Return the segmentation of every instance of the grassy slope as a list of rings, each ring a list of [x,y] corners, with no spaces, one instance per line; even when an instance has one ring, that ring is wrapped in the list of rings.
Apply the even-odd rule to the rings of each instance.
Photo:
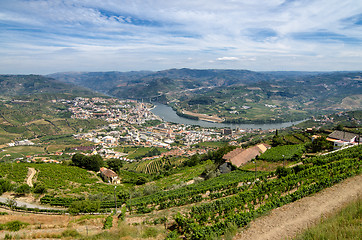
[[[362,232],[361,224],[362,208],[362,200],[360,197],[357,201],[353,202],[348,205],[343,209],[334,215],[321,220],[319,224],[307,230],[302,234],[295,238],[295,240],[321,240],[326,239],[330,240],[349,239],[360,239]]]

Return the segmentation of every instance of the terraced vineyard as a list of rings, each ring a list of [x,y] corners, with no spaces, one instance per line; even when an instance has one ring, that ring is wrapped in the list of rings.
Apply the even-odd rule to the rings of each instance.
[[[165,165],[171,165],[172,163],[169,159],[165,158],[160,158],[156,159],[147,161],[144,161],[137,165],[135,168],[136,171],[139,172],[150,174],[154,174],[158,173],[163,169]]]
[[[247,172],[238,170],[227,174],[221,175],[213,179],[196,184],[189,185],[178,189],[159,192],[155,194],[139,198],[136,198],[128,201],[127,205],[130,212],[143,213],[147,213],[156,210],[166,209],[172,207],[185,205],[219,198],[235,194],[238,192],[248,189],[252,185],[250,184],[255,178],[255,174],[252,172]],[[258,173],[256,177],[265,178],[270,173]]]
[[[210,160],[193,167],[185,167],[182,171],[160,179],[146,186],[136,187],[141,189],[153,185],[165,190],[138,197],[131,196],[130,192],[123,194],[125,188],[117,186],[117,205],[126,207],[128,211],[125,218],[139,217],[149,213],[155,217],[160,212],[169,214],[164,219],[174,230],[169,232],[168,239],[175,239],[182,237],[189,239],[209,239],[226,234],[233,226],[238,228],[246,226],[249,222],[273,209],[297,200],[331,186],[347,178],[361,173],[360,162],[362,154],[362,146],[357,146],[326,155],[303,159],[303,165],[294,167],[286,171],[283,175],[277,172],[261,172],[237,170],[203,181],[197,181],[196,177],[200,175],[212,163]],[[41,203],[57,206],[70,207],[73,203],[85,200],[92,203],[98,203],[102,212],[114,208],[115,204],[113,194],[115,190],[113,185],[105,184],[93,173],[77,167],[51,164],[10,163],[2,163],[0,167],[1,177],[8,179],[17,185],[24,184],[29,166],[38,171],[34,178],[36,183],[44,185],[48,191],[47,195],[41,198]],[[287,157],[293,157],[295,153],[301,150],[299,145],[287,145],[281,147],[277,147],[269,153],[271,159],[280,158],[281,153]],[[154,172],[159,171],[161,165],[170,164],[167,159],[158,159],[145,163],[143,171]],[[138,177],[148,175],[140,173],[129,172]],[[178,180],[184,182],[175,187],[171,187]],[[160,220],[154,217],[153,224],[160,224]],[[181,209],[178,214],[175,207]],[[93,199],[95,195],[101,196]]]
[[[265,179],[255,182],[248,188],[232,196],[220,199],[192,207],[190,211],[182,214],[179,213],[174,217],[176,222],[176,230],[170,233],[169,238],[173,238],[181,234],[188,239],[208,239],[225,234],[230,226],[244,227],[255,218],[273,209],[294,201],[319,191],[354,175],[360,174],[360,159],[362,155],[362,146],[358,146],[331,154],[308,159],[304,161],[305,169],[294,168],[294,172],[286,176],[276,179]]]
[[[93,194],[101,193],[108,194],[113,194],[113,186],[103,183],[100,178],[96,177],[95,174],[83,169],[73,166],[68,166],[53,164],[41,164],[19,163],[2,163],[0,166],[0,170],[1,176],[5,177],[11,181],[18,185],[25,183],[29,167],[34,168],[38,173],[35,175],[36,183],[43,185],[48,191],[48,193],[61,196],[63,195],[82,196],[84,197],[84,193]]]
[[[271,161],[271,162],[287,160],[296,160],[300,158],[304,151],[304,146],[300,144],[298,145],[287,145],[274,147],[267,150],[266,152],[259,156],[259,160]]]

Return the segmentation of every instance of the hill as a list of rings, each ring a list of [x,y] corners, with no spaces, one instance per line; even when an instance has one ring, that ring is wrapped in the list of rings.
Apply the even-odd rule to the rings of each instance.
[[[70,135],[84,129],[94,128],[105,123],[101,120],[92,120],[70,119],[71,114],[63,104],[53,101],[57,99],[72,99],[76,97],[90,97],[103,96],[99,94],[84,88],[39,75],[0,75],[0,85],[1,89],[0,98],[0,145],[15,140],[45,136],[62,135]]]
[[[182,68],[184,69],[172,69],[155,72],[132,72],[122,73],[118,72],[92,73],[59,73],[52,76],[62,81],[70,82],[112,95],[121,98],[127,98],[168,103],[173,102],[173,107],[181,113],[186,111],[188,115],[201,114],[214,115],[231,123],[242,123],[257,122],[261,123],[274,122],[281,122],[304,119],[316,115],[330,113],[341,110],[355,110],[361,108],[362,100],[361,89],[362,85],[361,72],[256,72],[245,70],[218,70],[212,69],[202,70]]]
[[[105,72],[65,73],[59,73],[48,75],[62,81],[75,84],[122,98],[131,98],[135,99],[148,98],[165,94],[174,94],[180,91],[202,88],[221,86],[228,86],[238,84],[249,84],[257,82],[270,80],[271,77],[266,74],[254,72],[246,70],[214,70],[216,69],[202,70],[184,68],[182,69],[173,69],[154,72],[141,71],[139,72]]]
[[[142,77],[151,73],[147,71],[127,72],[121,72],[113,71],[111,72],[74,72],[56,73],[48,75],[48,76],[56,79],[62,82],[73,84],[94,90],[100,92],[110,94],[111,90],[120,86],[126,85],[131,82],[135,81]]]
[[[335,112],[339,110],[351,110],[360,109],[362,105],[362,94],[361,96],[362,81],[358,79],[361,73],[325,73],[314,75],[295,75],[291,77],[283,75],[277,78],[244,86],[239,86],[217,87],[205,92],[194,94],[190,94],[179,102],[176,107],[180,111],[184,110],[212,115],[226,119],[226,122],[237,123],[260,122],[279,122],[305,119],[315,115]]]
[[[7,96],[33,95],[36,94],[64,94],[78,96],[89,96],[100,95],[92,91],[75,85],[62,82],[51,78],[38,75],[0,75],[0,85],[1,91],[0,95]]]

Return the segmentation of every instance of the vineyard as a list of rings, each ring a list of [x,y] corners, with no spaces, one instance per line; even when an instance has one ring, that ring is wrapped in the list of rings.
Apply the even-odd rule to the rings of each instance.
[[[41,203],[69,208],[69,212],[76,205],[86,204],[101,212],[110,212],[115,206],[124,207],[128,210],[126,217],[131,217],[149,213],[158,216],[158,211],[167,210],[177,207],[181,207],[181,211],[163,219],[171,224],[174,230],[169,233],[168,239],[175,239],[182,237],[189,239],[210,239],[224,235],[233,226],[238,228],[247,226],[249,222],[273,209],[297,200],[331,186],[349,177],[360,174],[360,162],[362,154],[362,146],[356,146],[326,155],[303,159],[303,164],[285,170],[282,175],[278,172],[245,171],[240,169],[205,180],[194,180],[213,162],[209,161],[197,166],[184,168],[182,172],[163,177],[150,184],[165,190],[153,192],[149,195],[135,195],[130,192],[125,193],[122,186],[117,187],[117,200],[116,204],[112,195],[116,193],[113,185],[104,184],[94,173],[77,167],[52,164],[34,164],[26,163],[8,164],[0,164],[0,177],[5,178],[18,185],[23,184],[27,176],[28,168],[32,166],[36,171],[35,182],[41,184],[48,190],[47,194],[40,199]],[[282,155],[287,159],[291,159],[303,150],[302,145],[287,145],[279,147],[275,147],[273,151],[266,152],[266,156],[272,159],[278,159]],[[171,164],[165,159],[158,159],[146,162],[144,170],[148,173],[159,171],[162,165]],[[141,173],[123,171],[121,173],[122,177],[132,179],[148,175]],[[147,187],[142,185],[140,189]]]
[[[274,147],[267,150],[266,152],[259,156],[259,159],[262,160],[274,162],[277,161],[281,161],[285,160],[290,161],[298,160],[300,158],[304,151],[304,146],[300,144],[296,145],[287,145]]]
[[[143,161],[135,167],[135,171],[150,174],[154,174],[159,173],[161,169],[163,169],[165,165],[171,165],[172,163],[169,159],[165,158],[160,158],[156,159],[148,161]]]
[[[156,210],[166,209],[171,207],[187,205],[188,204],[201,202],[232,195],[250,188],[251,184],[250,183],[255,180],[255,173],[238,170],[228,173],[215,178],[195,184],[189,185],[175,190],[163,191],[148,196],[132,199],[127,202],[127,206],[130,212],[143,213],[147,213]],[[256,177],[263,178],[267,177],[268,173],[258,173]]]
[[[230,226],[244,227],[255,218],[273,209],[294,201],[319,191],[354,175],[360,174],[360,160],[362,153],[362,147],[358,146],[328,155],[306,159],[304,169],[297,167],[291,173],[284,177],[275,179],[262,178],[258,181],[256,181],[246,188],[229,197],[222,198],[209,202],[194,206],[186,213],[178,213],[174,218],[176,222],[176,230],[170,233],[169,238],[181,235],[188,239],[208,239],[225,234]],[[231,191],[232,187],[227,190]]]
[[[19,163],[14,164],[6,163],[2,163],[0,166],[0,170],[1,176],[6,178],[18,185],[26,182],[27,175],[29,166],[36,169],[37,173],[35,177],[37,183],[43,185],[48,191],[48,193],[52,193],[58,195],[73,195],[84,196],[84,193],[93,194],[97,194],[101,192],[105,194],[113,194],[113,186],[104,183],[92,173],[84,169],[73,166],[68,166],[53,164],[41,164]]]

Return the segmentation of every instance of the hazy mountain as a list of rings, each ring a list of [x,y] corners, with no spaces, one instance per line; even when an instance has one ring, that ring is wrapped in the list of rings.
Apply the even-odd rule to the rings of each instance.
[[[141,71],[139,72],[105,72],[59,73],[48,75],[54,78],[64,82],[72,83],[98,91],[122,98],[139,98],[150,97],[164,94],[170,91],[179,91],[204,87],[228,86],[242,84],[249,84],[273,79],[271,75],[245,70],[214,70],[216,69],[202,70],[184,68],[182,69],[173,69],[154,72]]]
[[[228,108],[233,108],[248,102],[262,105],[271,103],[288,107],[298,112],[301,109],[311,109],[315,111],[319,109],[357,109],[361,100],[362,72],[300,72],[296,71],[286,72],[281,71],[271,72],[256,72],[245,70],[221,70],[211,69],[203,70],[182,68],[184,69],[172,69],[154,72],[116,72],[60,73],[49,75],[57,79],[86,87],[121,98],[144,99],[158,97],[157,101],[165,102],[176,99],[182,103],[184,108],[188,109],[194,102],[199,104],[200,99],[213,98],[214,101],[201,101],[202,103],[215,102],[222,106],[228,103]]]
[[[38,75],[0,75],[0,88],[1,90],[0,95],[9,96],[23,95],[46,94],[69,94],[81,96],[85,96],[100,95],[82,87],[67,83],[62,82],[51,78]]]
[[[48,76],[56,79],[63,82],[70,83],[97,91],[105,93],[109,93],[109,91],[119,86],[127,85],[128,83],[136,80],[153,72],[144,71],[120,72],[113,71],[111,72],[74,72],[56,73],[48,75]]]

